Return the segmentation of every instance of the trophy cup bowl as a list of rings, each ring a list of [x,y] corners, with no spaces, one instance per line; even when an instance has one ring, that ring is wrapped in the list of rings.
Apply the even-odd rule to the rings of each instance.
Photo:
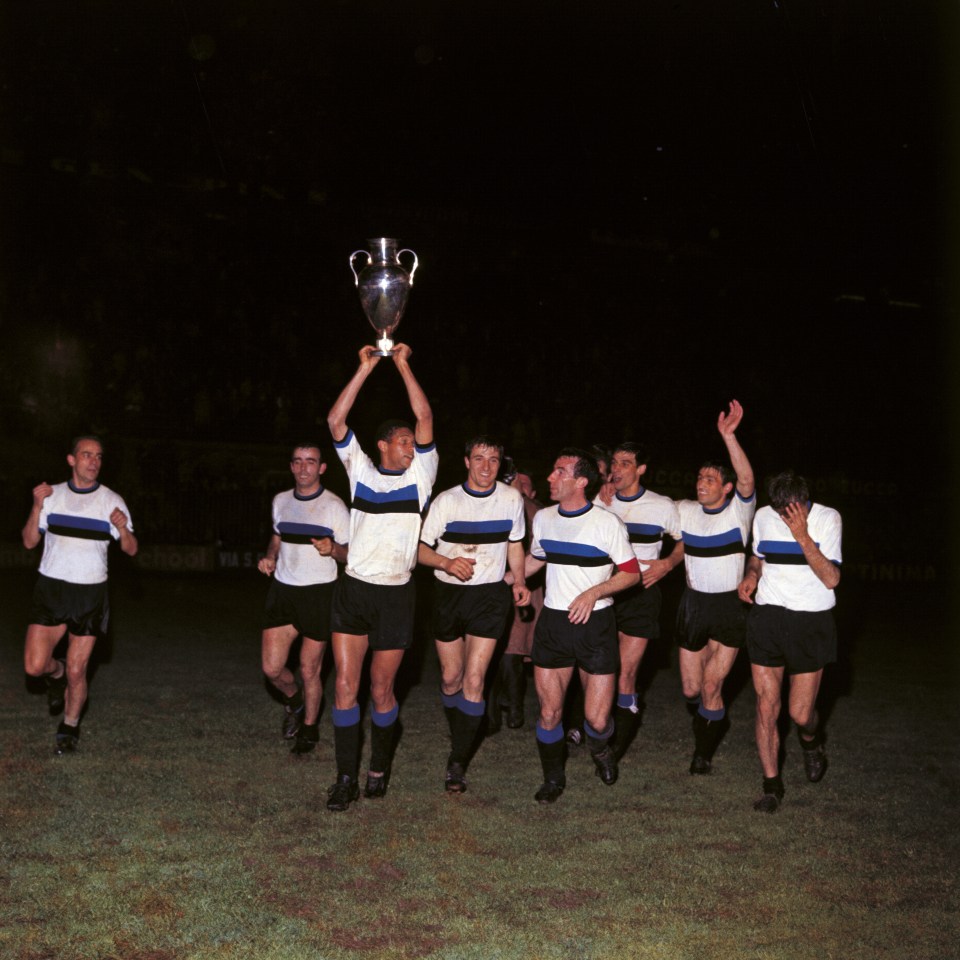
[[[375,238],[366,240],[370,251],[358,250],[350,255],[349,262],[364,312],[378,336],[375,355],[385,357],[390,355],[394,347],[392,335],[398,326],[404,312],[415,272],[418,266],[418,259],[414,251],[405,248],[397,251],[398,240],[389,238]],[[409,272],[400,261],[400,254],[409,253],[414,260]],[[355,266],[356,257],[367,256],[367,264],[358,272]]]

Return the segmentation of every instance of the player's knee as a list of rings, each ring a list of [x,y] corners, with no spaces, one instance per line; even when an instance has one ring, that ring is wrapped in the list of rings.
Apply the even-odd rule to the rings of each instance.
[[[562,720],[562,709],[554,709],[541,705],[540,715],[539,720],[540,726],[547,730],[555,728]]]
[[[813,705],[801,708],[795,706],[791,706],[790,713],[790,717],[797,726],[803,729],[807,729],[813,726],[816,711]]]
[[[609,712],[600,712],[596,711],[590,712],[585,711],[585,721],[596,731],[601,732],[607,729],[610,719]]]
[[[479,701],[483,699],[484,689],[484,674],[468,673],[464,675],[462,682],[462,688],[465,696],[468,700],[475,701]]]
[[[370,694],[374,704],[380,704],[388,702],[392,699],[393,689],[393,680],[391,678],[387,680],[372,680],[370,688]]]
[[[702,685],[701,694],[703,700],[709,702],[720,696],[722,687],[722,683],[705,679]]]
[[[47,661],[47,657],[42,657],[26,652],[24,660],[24,668],[27,675],[36,678],[43,677]]]

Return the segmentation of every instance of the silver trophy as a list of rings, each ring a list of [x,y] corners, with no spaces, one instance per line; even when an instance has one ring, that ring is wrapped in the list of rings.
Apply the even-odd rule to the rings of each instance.
[[[369,321],[378,335],[375,355],[385,357],[390,355],[395,345],[391,337],[401,320],[418,263],[417,255],[410,249],[397,250],[398,241],[390,238],[368,238],[369,251],[358,250],[350,255],[349,262],[357,286],[362,307]],[[408,273],[398,258],[407,252],[413,257],[413,264]],[[358,273],[353,262],[359,256],[367,256],[367,263]]]

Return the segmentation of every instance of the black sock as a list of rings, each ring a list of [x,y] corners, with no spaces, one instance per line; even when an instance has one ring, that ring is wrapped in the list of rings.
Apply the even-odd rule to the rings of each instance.
[[[549,781],[561,785],[565,785],[564,763],[565,759],[565,740],[561,739],[553,743],[544,743],[538,739],[537,744],[545,781]]]
[[[335,754],[338,776],[348,775],[354,781],[358,779],[360,744],[360,724],[358,722],[344,726],[334,725]]]
[[[450,762],[467,766],[483,717],[483,711],[476,716],[465,713],[459,709],[454,712],[457,714],[452,729]]]

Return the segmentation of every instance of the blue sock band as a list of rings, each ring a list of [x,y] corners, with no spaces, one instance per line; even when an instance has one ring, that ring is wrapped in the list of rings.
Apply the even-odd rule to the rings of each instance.
[[[465,699],[461,692],[457,701],[457,708],[466,715],[474,717],[483,716],[485,712],[485,703],[483,700],[476,702]]]
[[[626,694],[620,693],[617,698],[617,706],[621,708],[632,709],[636,707],[637,703],[637,694]]]
[[[455,708],[458,706],[459,700],[462,695],[462,690],[454,694],[446,694],[441,691],[441,700],[444,708]]]
[[[548,730],[544,729],[538,721],[536,728],[536,739],[540,742],[546,744],[552,744],[562,740],[564,736],[564,731],[562,723],[558,724],[555,728]]]
[[[335,727],[347,727],[359,724],[360,720],[360,709],[358,703],[352,707],[344,710],[340,710],[334,707],[332,711],[332,719]]]
[[[375,710],[371,709],[371,720],[374,725],[382,728],[390,726],[396,721],[399,711],[399,705],[397,702],[392,709],[384,713],[379,713]]]
[[[698,713],[706,719],[712,722],[716,722],[723,719],[725,715],[725,708],[722,707],[717,710],[711,710],[707,709],[701,704],[698,709]]]
[[[584,721],[584,729],[587,736],[597,740],[603,740],[608,739],[613,735],[614,725],[612,717],[603,732],[596,732],[588,722]]]

